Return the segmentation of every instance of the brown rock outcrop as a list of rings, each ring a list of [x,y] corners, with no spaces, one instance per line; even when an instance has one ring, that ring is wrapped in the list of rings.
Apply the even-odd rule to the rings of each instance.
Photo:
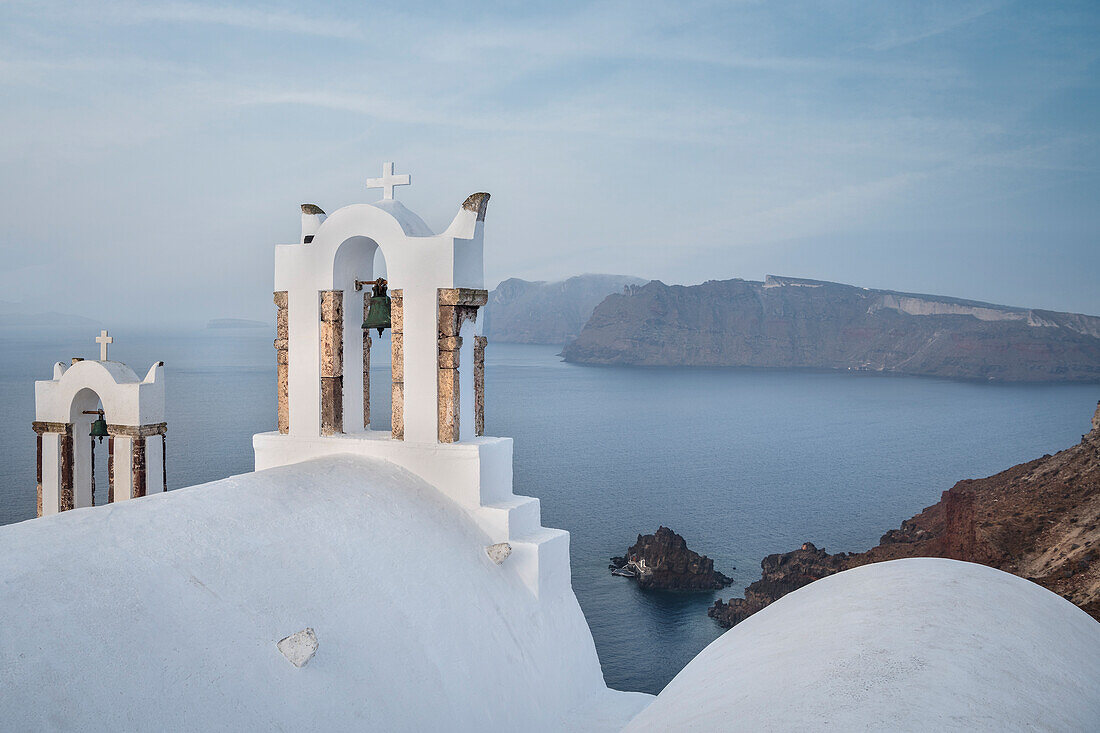
[[[670,590],[710,590],[719,589],[732,583],[731,579],[714,569],[712,559],[688,549],[684,538],[666,527],[661,526],[654,535],[638,535],[636,543],[628,549],[626,556],[611,559],[613,567],[630,569],[637,573],[636,579],[642,588]]]
[[[770,555],[762,561],[763,578],[747,587],[744,598],[717,602],[707,613],[724,626],[731,626],[789,592],[827,575],[868,563],[914,557],[941,557],[980,563],[1025,577],[1059,594],[1100,620],[1100,403],[1089,431],[1074,447],[1021,464],[988,478],[961,481],[942,495],[941,501],[884,534],[879,545],[865,552],[830,555],[808,543],[802,549],[780,555]]]

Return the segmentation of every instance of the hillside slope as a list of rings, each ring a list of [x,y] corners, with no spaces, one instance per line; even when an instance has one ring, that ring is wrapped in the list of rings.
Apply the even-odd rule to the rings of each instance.
[[[610,294],[622,291],[625,286],[644,283],[640,278],[617,275],[585,274],[554,282],[531,282],[516,278],[503,281],[490,294],[487,306],[486,336],[497,342],[548,344],[561,345],[578,335],[591,315],[594,308]]]
[[[970,379],[1017,381],[1100,381],[1100,317],[1009,307],[945,297],[866,289],[835,283],[770,276],[763,282],[737,280],[713,281],[694,286],[669,286],[656,281],[607,297],[595,310],[580,335],[562,352],[567,362],[656,366],[729,366],[814,368],[886,372]]]

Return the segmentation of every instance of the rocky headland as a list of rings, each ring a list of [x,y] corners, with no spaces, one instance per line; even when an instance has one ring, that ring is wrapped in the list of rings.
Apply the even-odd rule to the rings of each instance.
[[[830,554],[808,542],[796,551],[764,557],[761,579],[747,586],[743,598],[717,601],[707,613],[725,627],[732,626],[786,594],[822,577],[864,564],[911,557],[942,557],[980,563],[1019,575],[1058,593],[1100,621],[1100,408],[1099,404],[1089,431],[1077,445],[1053,455],[1047,455],[983,479],[961,481],[942,495],[942,500],[883,535],[879,545],[865,552]]]
[[[490,294],[486,309],[485,335],[497,342],[564,345],[568,340],[576,338],[598,304],[611,293],[622,292],[625,286],[641,284],[645,280],[621,275],[587,274],[553,282],[540,281],[534,282],[513,278],[501,282]]]
[[[713,560],[689,549],[684,538],[666,527],[660,526],[655,534],[643,535],[639,534],[636,543],[629,548],[625,556],[611,558],[611,569],[625,570],[632,573],[641,588],[650,589],[691,591],[720,589],[731,584],[731,579],[713,568]]]
[[[970,379],[1016,381],[1100,381],[1100,317],[1004,306],[946,297],[867,289],[834,283],[769,275],[764,282],[739,280],[712,281],[694,286],[671,286],[655,281],[608,296],[597,306],[578,337],[562,351],[567,362],[653,366],[719,366],[809,368],[882,372]]]

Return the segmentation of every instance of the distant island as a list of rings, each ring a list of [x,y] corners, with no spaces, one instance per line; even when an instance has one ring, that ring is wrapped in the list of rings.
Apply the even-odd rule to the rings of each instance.
[[[865,552],[830,554],[808,542],[792,552],[770,555],[761,562],[762,578],[747,587],[742,598],[716,602],[707,613],[725,627],[733,626],[788,593],[821,578],[862,565],[896,559],[916,557],[942,557],[984,564],[1027,578],[1074,603],[1100,621],[1100,407],[1099,403],[1088,434],[1074,447],[1018,465],[988,478],[961,481],[942,495],[942,500],[883,535],[879,545]]]
[[[206,329],[241,329],[264,328],[270,328],[271,324],[261,321],[245,319],[229,318],[218,318],[207,321]]]
[[[0,301],[0,328],[37,327],[97,327],[101,325],[99,321],[82,316],[52,311],[38,311],[32,306],[25,304],[4,301]]]
[[[622,292],[625,286],[645,283],[643,279],[620,275],[585,274],[558,281],[529,281],[513,278],[501,282],[490,294],[486,310],[485,334],[494,342],[562,345],[578,336],[597,305],[612,293]]]
[[[670,286],[655,280],[642,286],[628,285],[623,293],[609,295],[597,306],[578,337],[564,348],[565,361],[588,364],[658,366],[732,366],[833,369],[1019,382],[1100,381],[1100,317],[997,305],[948,297],[869,289],[836,283],[769,275],[763,282],[738,279],[708,282],[693,286]]]

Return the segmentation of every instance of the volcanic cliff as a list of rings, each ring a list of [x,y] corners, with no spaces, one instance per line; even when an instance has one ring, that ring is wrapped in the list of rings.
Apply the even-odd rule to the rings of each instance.
[[[638,535],[636,543],[630,547],[624,557],[611,558],[613,568],[626,568],[634,572],[640,587],[648,589],[679,590],[710,590],[719,589],[731,584],[733,580],[714,569],[713,560],[689,549],[684,538],[667,527],[661,526],[654,535]]]
[[[485,334],[495,342],[502,342],[562,345],[579,334],[595,308],[609,294],[623,291],[624,286],[641,284],[645,280],[620,275],[586,274],[554,282],[538,281],[534,282],[513,278],[503,281],[490,293],[486,309]]]
[[[771,555],[762,560],[762,578],[748,586],[742,598],[716,602],[708,613],[726,627],[734,625],[785,594],[822,577],[865,564],[908,557],[942,557],[981,563],[1024,577],[1060,594],[1100,621],[1100,403],[1089,431],[1077,445],[1053,455],[1047,455],[983,479],[961,481],[942,495],[941,501],[884,534],[879,545],[865,552],[829,554],[808,542],[793,552]]]
[[[609,296],[596,307],[580,335],[562,352],[566,361],[594,364],[622,364],[648,366],[731,366],[815,368],[885,372],[971,379],[1017,381],[1100,381],[1100,317],[1011,307],[937,296],[868,289],[820,281],[770,276],[763,282],[738,280],[712,281],[694,286],[672,286],[656,281]]]

